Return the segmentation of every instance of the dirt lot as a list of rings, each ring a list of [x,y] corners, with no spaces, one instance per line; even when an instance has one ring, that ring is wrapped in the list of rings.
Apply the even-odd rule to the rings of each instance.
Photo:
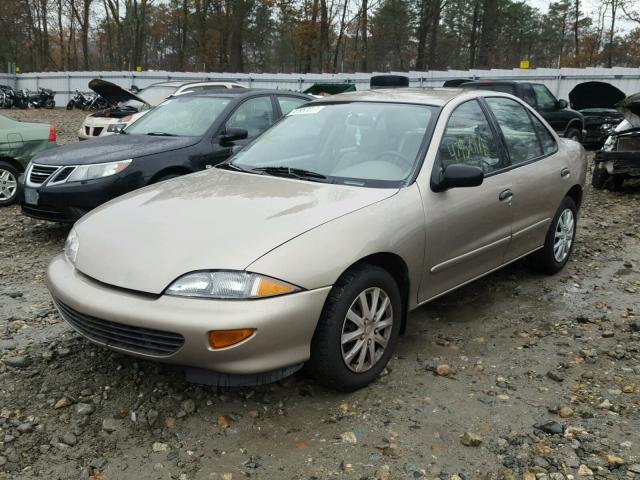
[[[16,207],[0,211],[0,478],[25,479],[318,479],[335,478],[358,479],[487,479],[640,478],[640,184],[628,184],[622,193],[589,190],[582,211],[575,252],[567,268],[554,278],[534,274],[523,260],[411,313],[408,329],[385,375],[368,388],[346,395],[326,390],[301,373],[274,385],[226,390],[187,384],[178,370],[112,353],[89,344],[66,326],[56,314],[43,281],[46,264],[61,250],[68,227],[23,218]],[[55,120],[63,142],[72,139],[83,112],[11,112],[17,116]]]

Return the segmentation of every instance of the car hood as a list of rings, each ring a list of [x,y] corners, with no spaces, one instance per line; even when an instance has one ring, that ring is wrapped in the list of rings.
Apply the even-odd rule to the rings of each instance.
[[[156,153],[172,151],[190,146],[200,141],[200,137],[169,137],[142,135],[109,135],[111,136],[97,137],[86,141],[67,145],[41,153],[33,161],[40,164],[61,166],[72,165],[80,165],[109,162],[132,158],[138,158]]]
[[[626,120],[630,123],[632,128],[640,128],[640,92],[635,94],[631,95],[620,102],[616,104],[616,108],[621,112]]]
[[[132,92],[118,85],[108,81],[100,79],[93,79],[88,83],[89,88],[99,95],[112,102],[122,102],[130,100],[135,100],[147,105],[150,104]]]
[[[152,294],[160,294],[176,279],[186,273],[199,270],[216,269],[242,270],[268,252],[297,236],[334,219],[394,195],[398,189],[378,189],[311,182],[211,169],[146,187],[103,205],[78,221],[75,227],[80,240],[76,266],[80,272],[105,284]],[[349,233],[345,232],[344,242],[349,241]]]
[[[570,104],[573,109],[580,110],[591,108],[613,108],[614,105],[625,98],[625,93],[620,90],[616,87],[608,83],[595,81],[579,83],[573,88],[569,94],[569,98]]]

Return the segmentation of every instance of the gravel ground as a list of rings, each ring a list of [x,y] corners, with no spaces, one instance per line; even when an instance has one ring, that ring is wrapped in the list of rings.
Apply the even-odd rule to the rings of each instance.
[[[574,252],[566,270],[551,278],[532,273],[526,261],[518,262],[411,313],[407,330],[385,374],[370,387],[349,395],[326,390],[302,373],[272,385],[228,390],[187,384],[177,369],[116,354],[88,343],[68,328],[56,314],[43,281],[47,262],[60,251],[69,228],[24,218],[14,206],[0,211],[0,478],[23,479],[327,479],[503,479],[640,478],[640,183],[626,185],[623,192],[587,191]],[[72,139],[84,112],[13,112],[18,117],[54,119],[62,142]]]

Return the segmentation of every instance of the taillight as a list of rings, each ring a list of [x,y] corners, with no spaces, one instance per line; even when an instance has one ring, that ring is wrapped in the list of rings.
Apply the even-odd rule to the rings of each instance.
[[[48,141],[52,142],[56,142],[57,139],[56,134],[55,125],[51,124],[53,125],[50,125]]]

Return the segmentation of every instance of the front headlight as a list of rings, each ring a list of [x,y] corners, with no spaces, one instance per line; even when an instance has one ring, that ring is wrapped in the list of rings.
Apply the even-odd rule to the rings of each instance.
[[[79,238],[75,229],[72,228],[67,237],[64,247],[64,253],[68,260],[74,265],[75,265],[79,248]]]
[[[267,276],[241,271],[201,271],[187,274],[174,281],[164,293],[175,296],[198,297],[222,299],[252,299],[270,297],[292,293],[300,290],[300,288],[285,282]]]
[[[67,183],[101,178],[110,176],[119,173],[128,167],[131,163],[132,159],[125,160],[116,162],[85,165],[78,166],[66,179]]]
[[[107,132],[115,133],[119,133],[128,125],[125,123],[117,123],[113,124],[109,124],[107,128]]]

